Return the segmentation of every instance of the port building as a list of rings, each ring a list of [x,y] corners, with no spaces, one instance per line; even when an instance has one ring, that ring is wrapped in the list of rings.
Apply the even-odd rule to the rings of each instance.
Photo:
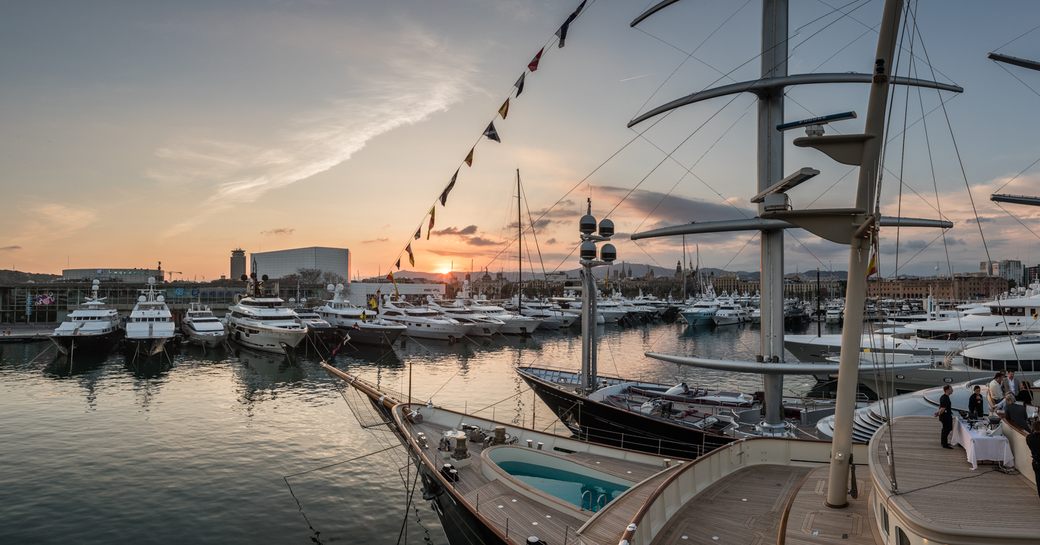
[[[300,274],[301,270],[320,271],[320,274],[330,273],[339,276],[344,283],[349,279],[350,263],[350,254],[348,249],[344,248],[322,247],[308,247],[262,252],[250,253],[250,272],[256,272],[258,276],[266,275],[271,279],[279,279],[291,275]]]

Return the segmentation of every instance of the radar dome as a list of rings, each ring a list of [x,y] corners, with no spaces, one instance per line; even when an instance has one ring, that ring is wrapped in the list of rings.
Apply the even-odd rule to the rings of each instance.
[[[326,286],[327,291],[334,291],[335,287],[334,285],[330,283]]]
[[[339,282],[336,286],[336,290],[341,291],[344,289],[344,284],[340,283]]]
[[[144,295],[140,295],[138,298],[138,302],[145,302],[146,300],[145,296]]]
[[[157,295],[156,301],[161,303],[165,301],[165,299],[163,295],[159,295],[158,297]]]
[[[150,286],[151,285],[155,284],[156,280],[154,277],[148,277],[147,282]]]

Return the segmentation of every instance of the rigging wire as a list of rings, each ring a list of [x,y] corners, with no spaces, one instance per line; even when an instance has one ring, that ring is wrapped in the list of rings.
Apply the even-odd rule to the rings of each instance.
[[[950,136],[957,162],[969,199],[978,229],[983,248],[987,258],[987,263],[992,263],[992,258],[979,216],[966,171],[963,160],[949,114],[944,102],[940,102]],[[997,298],[997,306],[1005,331],[1010,338],[1011,333],[1006,314],[1001,307],[1001,299]],[[926,64],[931,71],[934,80],[935,70],[931,62],[923,37],[921,36],[921,48],[925,58]],[[917,24],[916,13],[912,11],[910,15],[913,20],[913,28],[920,35],[920,29]],[[1016,361],[1019,357],[1015,343],[1010,343]]]

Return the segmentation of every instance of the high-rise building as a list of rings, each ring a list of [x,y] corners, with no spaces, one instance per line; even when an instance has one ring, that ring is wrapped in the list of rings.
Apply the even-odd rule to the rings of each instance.
[[[230,260],[230,279],[235,280],[240,280],[242,276],[246,274],[246,258],[244,250],[237,248],[232,250]]]
[[[305,278],[304,282],[325,282],[326,273],[338,276],[340,281],[347,282],[349,278],[350,262],[348,249],[344,248],[318,247],[309,247],[254,253],[250,254],[251,270],[261,276],[266,275],[273,280],[296,274],[307,273],[307,276],[316,276],[316,278]]]

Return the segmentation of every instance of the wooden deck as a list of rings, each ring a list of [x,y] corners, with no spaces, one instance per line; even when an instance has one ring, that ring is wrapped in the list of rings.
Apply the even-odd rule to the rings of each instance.
[[[849,506],[843,509],[832,509],[825,507],[826,493],[829,468],[825,466],[814,469],[808,474],[792,499],[787,516],[786,530],[782,544],[787,545],[821,545],[837,543],[852,545],[874,545],[875,541],[872,529],[872,521],[870,511],[870,480],[867,467],[857,467],[858,499],[849,499]]]
[[[578,545],[577,530],[585,524],[594,513],[587,511],[562,509],[550,502],[535,501],[511,488],[498,479],[490,480],[483,474],[481,453],[484,448],[480,442],[467,442],[470,456],[465,464],[453,462],[461,475],[454,488],[482,515],[491,521],[516,544],[525,544],[528,536],[536,535],[548,543]],[[580,452],[570,453],[554,451],[549,454],[560,456],[579,464],[637,483],[662,471],[663,467]],[[585,543],[614,543],[643,501],[657,486],[652,484],[646,492],[641,491],[623,502],[625,495],[606,506],[602,534],[610,537],[605,541],[591,541],[586,538]],[[413,433],[422,432],[428,437],[429,447],[422,452],[438,467],[441,462],[437,444],[446,427],[429,422],[410,424]]]
[[[715,545],[719,543],[735,543],[753,545],[776,542],[782,515],[791,495],[809,472],[811,468],[776,465],[758,465],[742,469],[708,487],[693,501],[689,502],[655,538],[652,544],[690,544]]]
[[[926,526],[957,531],[966,530],[997,539],[1001,532],[1032,536],[1040,543],[1040,503],[1035,486],[1022,475],[1008,475],[995,470],[995,466],[980,464],[977,470],[972,470],[963,448],[944,449],[939,446],[939,421],[930,417],[904,417],[896,420],[893,427],[895,471],[899,492],[890,499],[894,507],[909,513]],[[875,441],[870,456],[879,472],[876,476],[883,486],[877,493],[891,496],[886,452],[887,436]],[[1015,460],[1020,471],[1031,471],[1030,460]]]
[[[640,485],[630,490],[624,495],[619,497],[609,504],[590,521],[589,526],[580,533],[581,543],[589,545],[610,544],[618,542],[620,537],[639,509],[654,492],[660,484],[668,478],[673,472],[669,471],[659,473],[652,478],[640,483]],[[674,466],[673,471],[679,468]]]

